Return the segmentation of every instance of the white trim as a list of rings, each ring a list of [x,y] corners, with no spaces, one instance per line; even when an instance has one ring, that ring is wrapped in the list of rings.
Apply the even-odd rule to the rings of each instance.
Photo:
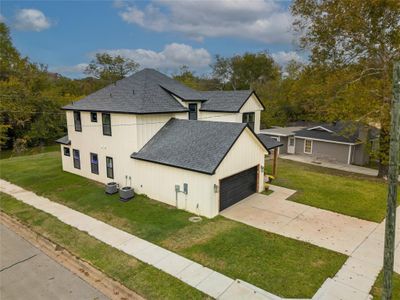
[[[330,130],[322,126],[314,126],[316,127],[308,128],[307,130],[322,129],[328,132],[332,133],[333,131]]]
[[[328,140],[313,138],[310,137],[296,136],[296,138],[308,139],[312,140],[325,142],[329,143],[333,143],[349,145],[354,145],[361,144],[364,142],[355,143],[351,143],[343,142]]]
[[[281,137],[293,136],[293,134],[289,134],[277,133],[266,132],[265,130],[260,130],[261,135],[262,134],[274,136],[283,136]]]
[[[304,142],[303,152],[306,154],[312,154],[313,152],[313,140],[311,139],[305,139]],[[311,147],[310,151],[311,150],[310,152],[306,152],[306,141],[310,141],[311,143]]]
[[[348,158],[347,164],[351,164],[351,159],[352,145],[349,145]]]

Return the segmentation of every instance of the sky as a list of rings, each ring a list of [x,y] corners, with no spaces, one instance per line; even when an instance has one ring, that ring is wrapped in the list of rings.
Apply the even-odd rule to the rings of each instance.
[[[140,64],[141,68],[148,67],[169,73],[176,73],[181,65],[186,65],[198,74],[206,74],[210,72],[210,64],[214,61],[215,55],[229,56],[251,52],[268,51],[279,64],[283,66],[291,59],[305,61],[305,55],[296,50],[294,34],[289,30],[292,19],[289,10],[290,1],[256,0],[198,0],[98,1],[91,0],[81,1],[3,1],[0,5],[0,19],[9,26],[14,44],[22,55],[30,57],[31,61],[48,65],[49,70],[73,78],[84,77],[83,71],[96,52],[105,52],[134,59]]]

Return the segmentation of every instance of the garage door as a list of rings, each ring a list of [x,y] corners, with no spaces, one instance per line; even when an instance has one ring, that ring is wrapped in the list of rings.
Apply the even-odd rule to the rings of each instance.
[[[244,171],[221,180],[220,185],[220,211],[236,203],[252,194],[256,192],[257,178],[257,166]]]

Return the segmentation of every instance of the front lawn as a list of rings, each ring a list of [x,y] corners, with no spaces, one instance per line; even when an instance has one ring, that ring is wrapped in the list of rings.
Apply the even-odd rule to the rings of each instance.
[[[363,219],[376,222],[380,222],[385,218],[386,208],[387,186],[384,181],[371,177],[327,168],[280,159],[278,162],[278,175],[273,184],[297,190],[297,193],[290,197],[289,200]],[[271,167],[271,163],[267,161],[268,171]]]
[[[383,272],[381,272],[378,277],[370,293],[373,297],[373,299],[377,299],[375,300],[381,299],[382,295],[383,287]],[[400,299],[400,275],[396,273],[394,273],[392,287],[393,285],[392,294],[392,299]]]
[[[299,241],[287,238],[220,217],[198,223],[192,223],[187,220],[192,215],[141,195],[136,195],[134,200],[127,203],[118,202],[118,196],[108,196],[104,194],[103,186],[90,180],[61,171],[61,167],[59,153],[48,153],[31,156],[19,157],[0,161],[1,177],[46,197],[104,221],[112,225],[169,249],[233,278],[242,279],[270,292],[286,297],[301,298],[311,298],[327,277],[332,277],[346,260],[346,256]]]
[[[185,284],[179,280],[116,249],[60,221],[56,218],[15,199],[7,194],[0,193],[0,209],[7,214],[13,216],[36,232],[64,248],[73,254],[88,262],[112,278],[118,281],[130,289],[143,296],[150,299],[207,299],[208,297],[199,291]]]

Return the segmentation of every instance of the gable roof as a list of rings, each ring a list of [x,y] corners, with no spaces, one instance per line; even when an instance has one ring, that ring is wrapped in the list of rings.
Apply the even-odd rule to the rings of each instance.
[[[206,111],[227,112],[238,112],[251,95],[252,95],[253,91],[249,90],[240,90],[238,91],[208,91],[202,92],[208,100],[201,106],[200,111]]]
[[[254,91],[196,91],[173,79],[153,69],[144,69],[132,75],[107,86],[78,101],[63,107],[66,110],[97,111],[127,113],[141,114],[164,113],[187,112],[188,110],[177,100],[173,96],[177,97],[183,101],[199,101],[204,102],[200,110],[205,111],[238,112]]]
[[[337,122],[330,124],[321,124],[315,125],[311,127],[300,130],[295,132],[296,137],[304,137],[314,139],[318,139],[336,142],[344,143],[353,144],[361,142],[358,137],[360,128],[359,126],[350,124],[346,122]]]
[[[132,158],[162,164],[203,173],[208,174],[214,174],[218,167],[247,125],[243,123],[203,121],[196,121],[176,119],[171,119],[158,131],[140,151],[131,155]]]

